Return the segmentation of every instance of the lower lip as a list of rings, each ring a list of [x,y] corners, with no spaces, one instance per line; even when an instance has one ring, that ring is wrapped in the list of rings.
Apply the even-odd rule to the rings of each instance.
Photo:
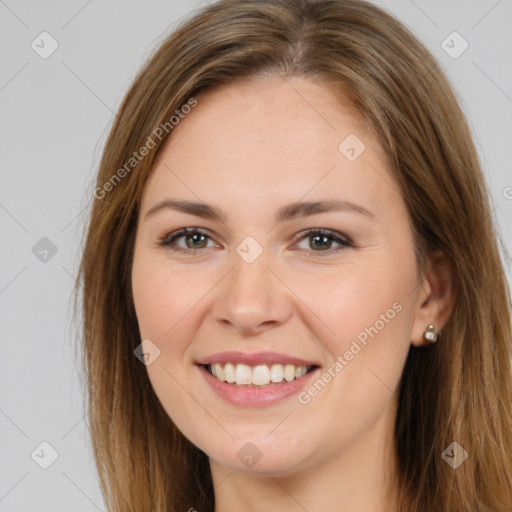
[[[249,387],[242,385],[231,384],[221,381],[209,373],[203,365],[197,366],[207,382],[218,395],[230,403],[238,406],[255,407],[262,407],[274,404],[291,396],[297,394],[300,390],[306,386],[312,377],[321,368],[316,368],[303,376],[290,382],[286,381],[276,384],[263,387]]]

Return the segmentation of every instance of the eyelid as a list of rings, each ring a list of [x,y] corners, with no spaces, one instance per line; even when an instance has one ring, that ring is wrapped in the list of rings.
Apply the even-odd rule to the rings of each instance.
[[[205,236],[213,240],[213,238],[208,230],[202,228],[194,227],[184,227],[171,232],[166,234],[158,240],[159,245],[166,247],[170,246],[173,243],[178,239],[184,236],[191,234],[200,234]],[[193,252],[198,252],[193,250],[189,250]]]
[[[308,236],[318,235],[322,235],[327,236],[331,238],[341,244],[348,246],[353,246],[354,244],[351,239],[347,236],[343,234],[333,230],[324,228],[310,228],[305,230],[304,230],[293,237],[293,243],[300,241]],[[315,251],[318,252],[323,252],[321,251]]]

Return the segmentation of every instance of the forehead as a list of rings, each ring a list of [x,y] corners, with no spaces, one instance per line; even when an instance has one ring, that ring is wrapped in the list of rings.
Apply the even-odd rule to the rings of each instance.
[[[198,103],[176,126],[155,164],[144,191],[143,204],[162,199],[166,193],[214,203],[236,202],[239,207],[245,204],[268,206],[285,201],[298,201],[307,193],[310,200],[328,195],[351,199],[364,199],[375,207],[384,207],[387,200],[396,200],[397,186],[390,186],[391,178],[386,171],[386,161],[382,149],[371,131],[346,100],[325,84],[299,77],[280,77],[266,80],[238,82],[230,84],[196,98]]]
[[[177,157],[184,139],[199,137],[195,142],[197,147],[203,148],[216,158],[220,152],[215,150],[221,143],[223,155],[229,148],[232,158],[248,155],[259,155],[263,158],[273,158],[277,160],[286,160],[296,152],[322,154],[339,156],[338,146],[342,138],[351,133],[357,134],[368,145],[377,146],[370,131],[350,103],[326,84],[299,77],[276,77],[239,81],[223,86],[198,98],[198,105],[174,130],[168,144],[170,152]],[[259,148],[267,150],[265,155]]]

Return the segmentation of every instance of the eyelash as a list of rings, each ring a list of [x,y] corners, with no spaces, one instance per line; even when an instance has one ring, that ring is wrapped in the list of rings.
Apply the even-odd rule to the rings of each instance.
[[[333,250],[329,249],[324,251],[317,251],[306,249],[313,253],[326,253],[330,254],[337,253],[342,250],[350,247],[354,247],[353,243],[346,237],[344,237],[334,231],[316,228],[304,231],[294,237],[294,244],[295,244],[309,237],[321,235],[329,238],[341,246]],[[186,235],[201,234],[211,239],[210,235],[205,231],[199,228],[182,228],[166,235],[158,241],[159,245],[167,248],[175,252],[186,254],[198,253],[199,249],[186,249],[178,247],[172,245],[180,238]]]

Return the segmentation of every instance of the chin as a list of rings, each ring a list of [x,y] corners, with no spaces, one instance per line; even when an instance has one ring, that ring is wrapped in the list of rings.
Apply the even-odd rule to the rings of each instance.
[[[211,440],[201,449],[218,464],[228,468],[234,472],[257,476],[268,476],[269,472],[273,476],[278,476],[282,477],[291,475],[308,467],[308,461],[312,462],[311,444],[307,454],[304,447],[293,446],[285,437],[272,439],[265,434],[258,438],[248,436],[244,438],[239,437],[235,440],[231,439],[223,446],[219,444],[212,446]]]

